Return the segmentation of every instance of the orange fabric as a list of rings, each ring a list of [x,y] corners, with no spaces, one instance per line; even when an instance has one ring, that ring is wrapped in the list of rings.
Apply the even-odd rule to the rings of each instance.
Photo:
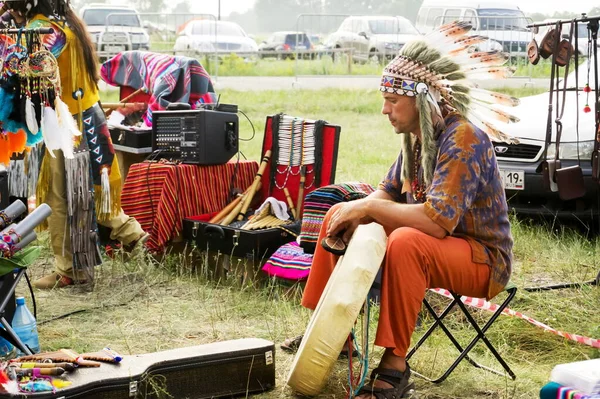
[[[406,355],[425,293],[428,288],[443,288],[465,295],[480,298],[485,297],[488,291],[491,268],[486,264],[473,262],[471,247],[465,239],[448,236],[443,239],[438,239],[412,228],[403,227],[389,233],[386,254],[383,263],[380,312],[375,344],[382,347],[394,349],[394,354],[401,357]],[[327,282],[339,258],[325,250],[318,244],[302,299],[302,305],[310,309],[315,309]],[[319,237],[319,244],[324,237],[332,213],[337,209],[337,205],[330,209],[325,218]]]

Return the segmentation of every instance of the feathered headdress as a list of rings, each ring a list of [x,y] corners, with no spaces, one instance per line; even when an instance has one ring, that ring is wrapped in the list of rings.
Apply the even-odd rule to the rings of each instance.
[[[495,105],[514,106],[520,104],[518,99],[507,95],[477,88],[469,79],[504,78],[511,76],[514,72],[514,68],[503,66],[509,58],[506,53],[494,51],[472,52],[473,47],[490,39],[482,36],[468,34],[473,26],[466,22],[454,22],[442,26],[437,30],[420,39],[407,43],[400,52],[384,69],[379,91],[415,97],[419,113],[422,138],[422,164],[426,186],[431,185],[437,157],[437,146],[435,134],[435,123],[443,121],[440,107],[450,108],[457,111],[495,140],[515,144],[517,140],[505,134],[488,120],[493,119],[506,123],[519,122],[517,118],[493,106]],[[406,133],[402,143],[403,162],[402,169],[402,177],[405,182],[413,175],[412,140],[410,135]]]

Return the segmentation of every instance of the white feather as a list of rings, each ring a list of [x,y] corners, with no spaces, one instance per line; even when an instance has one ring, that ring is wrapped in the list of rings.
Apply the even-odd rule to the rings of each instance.
[[[61,97],[56,97],[55,103],[55,107],[58,120],[59,126],[66,131],[70,132],[71,136],[81,136],[82,132],[78,129],[77,124],[72,115],[67,105],[59,98]]]
[[[107,168],[102,168],[101,175],[101,204],[99,212],[101,214],[111,214],[111,197],[109,177],[108,170]]]
[[[65,158],[70,159],[74,158],[73,147],[73,138],[71,134],[67,134],[59,125],[56,113],[51,107],[47,106],[44,109],[42,133],[48,150],[62,150]]]
[[[26,123],[27,127],[31,133],[36,134],[39,130],[39,125],[36,117],[35,108],[30,98],[26,99],[25,111]]]

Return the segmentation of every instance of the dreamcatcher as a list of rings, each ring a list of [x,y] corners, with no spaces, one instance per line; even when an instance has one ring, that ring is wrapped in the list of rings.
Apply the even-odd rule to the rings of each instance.
[[[1,61],[0,83],[0,163],[8,165],[11,155],[22,153],[26,147],[32,147],[43,140],[52,157],[54,150],[62,150],[66,159],[73,158],[74,139],[82,135],[67,106],[60,98],[61,86],[58,64],[54,55],[41,44],[40,35],[45,29],[20,30],[4,30],[0,46]]]

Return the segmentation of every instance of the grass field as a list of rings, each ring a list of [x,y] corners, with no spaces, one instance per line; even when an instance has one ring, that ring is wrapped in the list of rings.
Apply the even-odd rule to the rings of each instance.
[[[266,338],[276,343],[304,331],[311,315],[299,305],[300,287],[290,290],[273,281],[264,281],[260,287],[243,286],[235,272],[219,283],[206,278],[214,259],[197,252],[195,257],[172,253],[157,261],[144,258],[126,262],[108,259],[97,270],[97,283],[92,293],[74,288],[36,293],[41,346],[45,351],[68,347],[80,351],[97,350],[107,345],[126,354],[144,353],[245,337]],[[380,113],[381,99],[377,91],[270,91],[250,93],[225,90],[221,92],[221,102],[238,104],[254,124],[256,134],[253,139],[240,145],[245,157],[258,160],[266,116],[281,112],[309,118],[322,119],[342,126],[336,182],[360,180],[376,184],[398,154],[399,140]],[[599,287],[529,293],[522,288],[554,282],[583,281],[593,279],[600,269],[600,240],[586,238],[566,229],[530,223],[511,217],[515,244],[515,262],[512,280],[520,289],[511,307],[557,329],[600,339],[600,318],[597,313],[600,291]],[[600,351],[550,334],[521,320],[502,316],[489,332],[489,336],[517,375],[516,381],[493,375],[464,363],[442,384],[437,387],[416,378],[419,398],[535,398],[556,364],[599,357]],[[439,371],[456,355],[450,343],[437,335],[429,348],[424,349],[412,364],[413,368],[433,372]],[[294,357],[278,350],[276,354],[277,387],[272,391],[258,398],[290,398],[295,396],[285,385],[285,378]],[[346,363],[338,362],[320,398],[345,398],[348,372]],[[48,250],[30,270],[34,279],[52,270],[52,259]],[[450,324],[463,343],[473,334],[459,315],[452,315]],[[496,367],[482,344],[473,351],[483,362]],[[252,137],[251,125],[241,118],[241,138]],[[370,348],[370,365],[376,365],[381,354],[380,348]],[[377,308],[370,327],[373,338],[377,320]],[[27,296],[26,287],[21,285],[18,292]],[[41,241],[44,247],[49,248],[45,234]],[[419,329],[413,338],[417,339],[423,330]],[[482,318],[488,314],[477,313]]]

